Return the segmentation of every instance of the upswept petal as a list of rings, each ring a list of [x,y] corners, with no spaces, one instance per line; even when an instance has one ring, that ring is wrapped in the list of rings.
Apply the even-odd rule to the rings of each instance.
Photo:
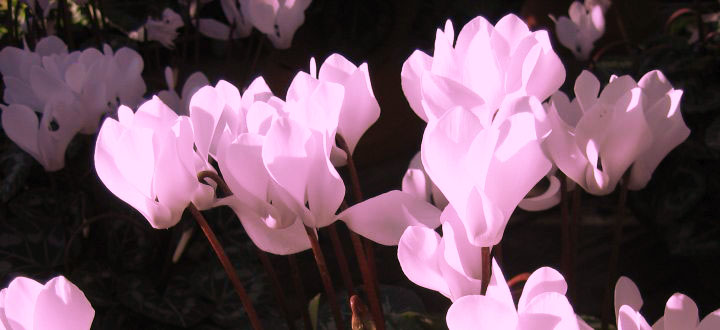
[[[707,315],[700,323],[697,328],[697,330],[706,330],[719,329],[720,327],[720,309],[718,309]]]
[[[549,267],[542,267],[532,273],[525,283],[521,296],[518,302],[518,312],[521,314],[531,310],[530,304],[533,304],[534,300],[543,294],[552,292],[564,296],[567,290],[567,284],[561,274],[555,270]]]
[[[401,84],[403,92],[412,110],[422,119],[427,122],[428,118],[422,106],[422,79],[425,72],[429,71],[431,67],[433,58],[422,51],[416,49],[403,64],[401,72]]]
[[[422,103],[423,110],[429,121],[434,121],[440,118],[449,111],[456,107],[462,107],[476,114],[487,127],[494,113],[494,109],[486,107],[485,102],[482,97],[462,84],[452,79],[430,73],[425,73],[422,78]]]
[[[380,116],[380,108],[372,90],[367,63],[363,63],[357,68],[340,54],[333,54],[328,57],[320,68],[318,77],[322,81],[327,81],[342,84],[346,91],[353,91],[344,94],[338,121],[337,131],[344,139],[348,145],[349,151],[353,153],[358,141],[365,132]]]
[[[633,311],[639,311],[643,305],[643,301],[639,289],[633,281],[627,277],[621,276],[616,283],[614,291],[614,302],[616,317],[619,323],[619,312],[622,306],[625,305],[629,306]]]
[[[405,229],[398,243],[398,259],[403,272],[413,283],[426,288],[437,291],[448,297],[450,296],[450,291],[439,266],[440,258],[443,258],[443,254],[440,248],[443,239],[432,229],[422,226],[410,226]]]
[[[617,326],[618,330],[651,330],[651,327],[640,313],[632,307],[628,305],[623,305],[616,311],[617,319]]]
[[[11,329],[34,329],[34,307],[38,296],[43,290],[43,285],[29,278],[23,277],[16,277],[8,286],[5,292],[5,301],[10,303],[5,303],[5,316],[9,324]]]
[[[459,297],[448,310],[446,317],[446,322],[449,329],[454,330],[467,330],[486,329],[509,330],[514,330],[518,328],[518,315],[514,308],[501,303],[491,297],[478,295]]]
[[[52,279],[45,284],[42,291],[38,295],[35,303],[33,328],[38,329],[46,329],[69,330],[90,329],[95,313],[90,303],[83,293],[79,288],[62,276],[59,276]]]
[[[461,215],[465,214],[468,206],[467,198],[474,186],[473,181],[468,179],[477,169],[473,167],[473,172],[469,172],[464,160],[467,156],[468,150],[479,132],[484,130],[480,120],[473,114],[461,108],[457,108],[448,112],[436,122],[431,121],[425,131],[421,148],[422,162],[427,173],[448,200]]]
[[[664,318],[664,328],[669,330],[676,329],[695,329],[699,323],[697,306],[693,300],[685,295],[680,293],[674,293],[668,300],[665,307]]]
[[[43,157],[38,144],[38,131],[39,122],[36,114],[33,110],[22,104],[10,104],[9,106],[1,105],[2,113],[1,122],[2,120],[2,127],[6,135],[22,149],[43,164]]]
[[[404,231],[411,226],[424,226],[434,229],[440,225],[440,210],[426,202],[402,191],[394,190],[374,197],[355,205],[340,213],[337,218],[345,222],[352,231],[377,243],[385,245],[397,245]]]

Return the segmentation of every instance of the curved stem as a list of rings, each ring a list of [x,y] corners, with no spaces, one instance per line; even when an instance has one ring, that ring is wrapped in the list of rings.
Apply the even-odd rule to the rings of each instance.
[[[361,239],[358,235],[351,231],[351,237],[361,271],[366,292],[375,324],[378,330],[385,330],[385,322],[382,307],[379,298],[379,286],[375,267],[376,263],[374,253],[373,242],[366,239]],[[350,177],[353,196],[356,204],[362,202],[363,200],[359,177],[352,155],[346,142],[341,135],[336,134],[336,145],[345,152],[347,157],[347,166]],[[362,244],[355,243],[356,240],[362,240]],[[358,251],[358,249],[363,250],[364,245],[364,251]]]
[[[206,183],[205,179],[208,178],[212,180],[216,183],[218,188],[225,196],[225,197],[229,196],[233,194],[229,187],[226,183],[216,172],[207,170],[206,171],[202,171],[197,174],[198,180],[203,183]]]
[[[282,311],[286,320],[287,325],[289,330],[294,330],[295,326],[290,314],[285,295],[280,283],[280,281],[269,257],[266,252],[263,251],[256,247],[257,254],[270,278],[274,294],[276,299],[280,305]]]
[[[337,257],[342,279],[348,293],[348,297],[355,295],[354,285],[350,271],[348,262],[344,252],[343,248],[338,232],[336,224],[333,223],[328,226],[328,230],[336,257]]]
[[[341,330],[344,329],[343,322],[339,307],[337,303],[336,297],[332,282],[325,260],[322,250],[320,246],[315,232],[312,228],[305,226],[306,232],[311,244],[312,249],[325,291],[335,322],[337,330]]]
[[[622,240],[623,228],[623,221],[625,213],[625,205],[627,201],[628,188],[627,187],[630,171],[629,168],[621,180],[615,221],[613,225],[613,243],[608,266],[608,280],[604,295],[602,310],[602,328],[606,330],[613,310],[612,303],[614,289],[613,288],[618,272],[618,262]]]
[[[252,327],[257,330],[263,329],[262,325],[252,303],[239,278],[234,268],[217,238],[207,222],[203,216],[194,204],[191,202],[188,206],[194,218],[207,238],[210,244],[221,263],[233,286],[250,320]]]
[[[305,307],[308,301],[303,286],[299,268],[298,263],[294,255],[288,255],[287,257],[289,262],[296,293],[296,299],[301,310],[300,310],[305,328],[305,330],[311,330],[312,326],[310,320],[308,309]]]

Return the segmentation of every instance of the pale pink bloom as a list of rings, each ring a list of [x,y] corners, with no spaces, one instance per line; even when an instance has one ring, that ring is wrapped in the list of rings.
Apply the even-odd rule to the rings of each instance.
[[[177,71],[173,70],[169,67],[166,67],[164,73],[166,82],[168,89],[158,92],[157,95],[161,100],[179,115],[189,115],[189,107],[190,99],[201,87],[209,85],[209,82],[206,76],[200,71],[192,73],[191,75],[187,77],[182,87],[181,93],[179,95],[176,90],[177,78]]]
[[[338,120],[337,133],[345,140],[352,155],[359,140],[369,127],[376,122],[380,115],[380,108],[372,89],[367,63],[363,63],[358,67],[339,54],[332,54],[325,60],[320,68],[317,77],[320,81],[337,83],[346,88]],[[331,159],[334,165],[341,166],[346,163],[346,154],[336,147],[332,149]],[[312,71],[310,75],[316,75]]]
[[[12,104],[8,106],[0,105],[2,112],[2,126],[8,137],[40,163],[47,172],[56,171],[64,168],[64,156],[68,145],[76,133],[81,129],[80,123],[74,119],[79,115],[76,110],[76,103],[72,103],[72,99],[65,99],[46,104],[43,112],[39,121],[35,111],[22,104]]]
[[[552,131],[543,144],[546,150],[560,170],[589,193],[597,195],[604,195],[612,192],[622,176],[634,161],[651,146],[653,137],[643,111],[645,99],[641,89],[630,76],[615,77],[600,93],[600,83],[590,72],[585,71],[576,79],[575,88],[576,99],[571,102],[563,92],[555,93],[547,106],[548,118]]]
[[[60,55],[68,55],[67,47],[62,40],[54,36],[50,36],[40,40],[36,45],[34,52],[29,50],[26,43],[24,49],[20,49],[15,47],[4,47],[0,52],[0,72],[3,76],[3,82],[5,86],[3,98],[6,104],[13,104],[17,103],[26,105],[33,109],[42,109],[44,105],[40,100],[33,90],[30,84],[30,77],[33,66],[42,66],[42,57],[55,54]]]
[[[505,225],[518,204],[538,181],[550,171],[551,165],[540,145],[538,136],[545,128],[536,129],[536,116],[542,116],[542,108],[535,98],[518,98],[504,104],[492,121],[488,117],[480,118],[474,113],[459,107],[451,110],[435,121],[431,121],[425,131],[421,148],[423,165],[428,175],[453,207],[466,228],[469,242],[477,246],[493,246],[500,241]],[[525,111],[535,107],[532,113]]]
[[[457,299],[449,309],[446,316],[446,320],[449,330],[470,330],[491,329],[495,330],[548,329],[566,330],[575,329],[592,329],[574,313],[573,309],[565,296],[567,285],[561,274],[549,267],[543,267],[533,272],[525,284],[516,308],[504,277],[497,264],[493,259],[493,267],[491,279],[486,295],[469,295]]]
[[[471,244],[467,237],[465,228],[452,206],[448,205],[443,211],[439,220],[442,224],[443,237],[439,236],[431,226],[410,226],[403,232],[398,245],[398,260],[405,275],[416,284],[435,291],[439,292],[453,301],[463,296],[481,294],[481,283],[482,265],[480,256],[482,247]]]
[[[197,173],[204,170],[213,170],[209,163],[193,150],[193,129],[188,117],[179,117],[156,97],[140,106],[135,114],[129,107],[121,106],[118,111],[118,120],[107,118],[102,126],[97,140],[95,152],[95,165],[98,176],[110,191],[143,214],[154,228],[162,229],[174,226],[179,220],[184,210],[191,201],[200,209],[212,207],[214,196],[214,188],[197,182]]]
[[[642,90],[643,98],[643,113],[653,137],[650,147],[638,155],[632,166],[628,187],[632,190],[638,190],[644,188],[650,179],[652,174],[664,157],[673,149],[689,136],[690,130],[684,123],[680,109],[680,100],[684,91],[675,89],[660,71],[654,70],[645,74],[640,80],[638,84]]]
[[[162,17],[158,20],[148,17],[147,21],[139,30],[132,31],[128,34],[129,38],[141,41],[157,41],[167,48],[172,49],[174,48],[174,41],[177,37],[178,34],[177,29],[184,25],[182,17],[170,8],[165,8],[162,13]]]
[[[580,60],[587,60],[594,46],[594,42],[600,38],[603,34],[605,29],[604,7],[600,5],[588,6],[587,2],[584,6],[580,1],[574,1],[569,8],[569,18],[566,16],[561,16],[558,20],[551,16],[555,23],[555,27],[558,40],[562,45],[571,50],[575,57]]]
[[[40,330],[77,330],[90,329],[95,313],[90,303],[81,290],[63,276],[57,276],[43,285],[29,278],[23,277],[17,277],[11,281],[7,288],[0,290],[0,330],[29,330],[33,329]]]
[[[266,35],[277,49],[286,49],[291,46],[292,40],[296,31],[304,22],[305,17],[304,12],[309,6],[312,0],[247,0],[249,3],[249,17],[255,27]]]
[[[664,315],[651,327],[639,311],[643,304],[643,300],[637,287],[633,281],[623,276],[618,279],[615,289],[615,308],[618,330],[703,330],[720,329],[720,309],[716,310],[709,314],[701,321],[698,319],[698,308],[694,301],[690,298],[680,293],[673,294],[668,300],[665,307]]]
[[[483,17],[477,17],[465,25],[460,32],[456,42],[452,23],[448,20],[443,31],[438,28],[435,42],[434,53],[432,57],[417,49],[404,63],[401,74],[403,91],[412,109],[425,121],[435,120],[458,105],[475,113],[480,117],[491,117],[508,96],[533,96],[541,101],[547,98],[561,86],[565,78],[565,70],[558,56],[554,53],[546,31],[531,32],[523,21],[513,14],[503,17],[494,27]]]
[[[240,38],[248,36],[252,29],[252,23],[249,12],[250,2],[253,0],[220,0],[221,7],[229,25],[214,19],[208,18],[201,18],[197,20],[197,27],[200,33],[210,38],[221,40],[227,40]],[[195,17],[194,12],[195,1],[191,1],[191,17]],[[191,20],[194,25],[196,20],[192,18]]]

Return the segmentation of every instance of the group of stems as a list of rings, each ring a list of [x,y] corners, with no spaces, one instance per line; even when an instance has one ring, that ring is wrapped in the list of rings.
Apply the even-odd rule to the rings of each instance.
[[[379,289],[375,269],[374,253],[372,242],[362,238],[354,232],[349,231],[353,248],[361,273],[365,292],[370,305],[373,327],[379,330],[385,330],[385,322],[379,297]],[[250,319],[253,329],[262,329],[262,325],[252,304],[236,272],[216,237],[198,209],[191,203],[188,207],[196,221],[203,231],[230,279]],[[336,295],[324,255],[319,243],[316,229],[305,226],[306,231],[335,323],[338,330],[346,329],[336,298]],[[348,297],[355,297],[356,305],[360,298],[356,296],[349,266],[343,250],[337,227],[333,224],[329,229],[332,244],[337,257],[342,278],[348,293]],[[258,249],[258,255],[271,280],[274,293],[285,316],[289,328],[294,330],[294,323],[291,318],[282,287],[275,271],[266,253]],[[346,142],[339,134],[336,141],[339,147],[347,153],[347,164],[354,199],[357,204],[363,200],[358,173]],[[306,300],[297,263],[294,256],[288,256],[297,296],[303,307]],[[212,171],[204,171],[198,174],[199,181],[203,182],[210,178],[225,197],[233,195],[228,186],[218,174]],[[306,310],[302,314],[306,330],[310,328],[310,320]],[[487,261],[491,257],[487,248]],[[486,281],[489,282],[489,271]],[[343,207],[347,207],[347,203],[343,203]]]
[[[577,187],[572,191],[568,189],[567,178],[561,174],[561,236],[562,240],[561,255],[561,269],[568,285],[567,297],[572,302],[575,297],[577,280],[575,270],[575,263],[578,255],[577,250],[580,205],[582,190]],[[625,206],[627,202],[629,169],[620,181],[615,216],[613,224],[612,243],[611,251],[608,263],[608,275],[603,297],[601,311],[602,329],[607,329],[613,310],[612,306],[613,288],[618,272],[618,265],[621,245],[622,241],[623,221],[625,214]]]

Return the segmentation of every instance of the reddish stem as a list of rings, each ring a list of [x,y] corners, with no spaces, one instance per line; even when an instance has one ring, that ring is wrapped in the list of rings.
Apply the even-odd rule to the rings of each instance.
[[[481,294],[485,296],[490,281],[491,275],[491,268],[492,266],[490,252],[490,247],[482,247],[481,250],[482,265],[481,282]]]
[[[263,329],[262,325],[252,303],[243,286],[235,270],[220,243],[204,217],[193,203],[189,203],[188,207],[196,221],[201,228],[222,265],[242,303],[249,318],[252,326],[255,330]]]
[[[332,282],[321,247],[320,246],[315,232],[312,228],[305,226],[306,232],[311,244],[312,249],[325,291],[335,322],[337,330],[341,330],[344,329],[343,322],[339,307],[337,303],[336,297]]]
[[[629,177],[630,170],[627,171],[621,180],[619,192],[618,201],[616,212],[616,216],[613,228],[613,243],[608,268],[608,280],[604,295],[602,310],[602,328],[607,330],[608,326],[609,320],[613,311],[612,302],[614,289],[613,288],[618,271],[618,262],[622,240],[623,228],[623,220],[625,213],[625,206],[627,199],[628,190],[627,186]]]
[[[336,224],[332,222],[332,224],[328,226],[328,230],[335,253],[336,257],[337,257],[342,279],[348,293],[348,297],[355,295],[354,285],[352,279],[352,278],[347,259],[343,250],[343,247],[338,233]]]
[[[376,265],[374,254],[373,242],[369,240],[361,238],[351,231],[351,237],[362,275],[365,289],[368,299],[375,324],[378,330],[385,330],[385,322],[382,307],[379,298],[379,287],[375,265]],[[336,145],[345,152],[347,157],[347,166],[350,178],[353,195],[356,204],[363,201],[363,196],[360,187],[359,176],[352,155],[346,142],[341,135],[336,134]]]
[[[263,251],[258,248],[256,248],[257,253],[265,270],[270,278],[274,294],[276,299],[280,305],[282,311],[286,320],[287,325],[289,329],[294,330],[295,326],[293,320],[290,316],[290,314],[285,295],[276,272],[275,271],[271,261],[267,253]]]
[[[312,330],[312,325],[310,321],[309,312],[307,308],[305,308],[308,302],[307,297],[305,293],[300,274],[298,263],[294,255],[289,255],[287,256],[291,271],[296,293],[296,299],[300,307],[304,325],[306,330]]]

